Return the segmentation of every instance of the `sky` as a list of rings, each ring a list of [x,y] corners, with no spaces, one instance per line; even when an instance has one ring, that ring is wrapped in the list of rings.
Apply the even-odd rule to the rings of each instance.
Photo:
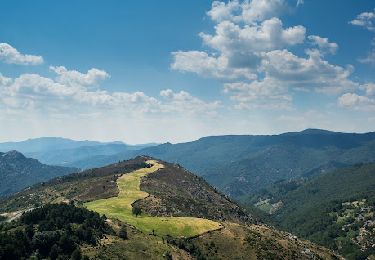
[[[123,141],[130,144],[154,142],[183,142],[197,139],[204,136],[232,134],[271,134],[315,128],[346,132],[367,132],[375,130],[375,2],[371,0],[247,0],[243,1],[173,0],[154,1],[150,0],[125,1],[115,0],[71,0],[59,1],[37,0],[3,0],[0,9],[0,141],[13,141],[44,136],[59,136],[78,140]]]

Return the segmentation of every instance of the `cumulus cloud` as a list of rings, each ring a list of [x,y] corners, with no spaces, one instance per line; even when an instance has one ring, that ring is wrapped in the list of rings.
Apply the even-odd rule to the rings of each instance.
[[[368,54],[367,56],[363,58],[359,58],[359,62],[366,64],[375,64],[375,48],[373,48]]]
[[[224,91],[229,94],[232,100],[236,101],[236,108],[241,109],[251,109],[255,108],[270,109],[289,109],[291,104],[292,98],[288,93],[285,85],[281,84],[272,78],[265,78],[264,80],[258,81],[254,81],[250,83],[246,83],[242,82],[238,83],[226,83],[224,86]]]
[[[362,93],[359,94],[350,92],[344,94],[338,98],[338,102],[339,106],[350,109],[357,110],[364,110],[371,111],[375,110],[375,84],[373,83],[368,83],[360,86],[359,89]]]
[[[244,0],[246,1],[213,2],[211,9],[207,14],[215,24],[213,33],[200,32],[200,36],[204,45],[208,47],[209,51],[201,51],[197,50],[173,52],[171,68],[183,72],[191,72],[207,77],[219,79],[224,82],[224,91],[235,104],[236,108],[269,108],[273,109],[290,108],[293,100],[293,93],[300,90],[334,94],[340,94],[357,89],[360,85],[350,79],[354,69],[351,65],[344,67],[330,63],[323,58],[327,54],[336,54],[339,45],[317,35],[311,35],[306,38],[306,28],[301,25],[285,27],[279,16],[281,12],[287,8],[286,2],[281,0]],[[289,50],[295,46],[305,47],[306,56],[298,56]],[[298,5],[303,4],[303,1],[298,1]]]
[[[243,77],[244,78],[254,79],[255,75],[253,74],[251,69],[246,68],[238,68],[229,66],[229,61],[227,57],[223,56],[216,57],[205,52],[201,51],[180,51],[172,53],[173,58],[173,62],[171,65],[171,69],[185,72],[189,72],[196,73],[203,76],[207,77],[211,77],[221,79],[234,79]]]
[[[51,70],[56,73],[56,78],[50,78],[44,77],[38,74],[23,74],[13,79],[0,75],[0,109],[15,110],[20,110],[24,109],[57,112],[61,113],[64,110],[74,112],[75,114],[100,111],[104,108],[109,111],[120,111],[131,114],[146,113],[167,113],[178,112],[191,114],[194,113],[214,113],[219,106],[219,102],[206,102],[183,91],[175,93],[170,89],[160,92],[160,98],[148,96],[143,92],[109,92],[98,87],[93,89],[92,86],[97,85],[99,81],[109,77],[105,71],[93,68],[84,73],[73,70],[69,70],[61,66],[59,67],[51,67]]]
[[[337,43],[335,43],[329,42],[328,38],[323,38],[319,36],[313,35],[311,35],[307,37],[311,42],[312,44],[316,46],[323,52],[334,54],[337,52],[338,47]]]
[[[346,93],[344,94],[338,98],[338,102],[339,106],[356,110],[365,110],[370,111],[375,110],[375,100],[374,98],[370,98],[366,96],[359,95],[355,93]]]
[[[104,79],[109,78],[109,74],[103,70],[98,70],[100,69],[93,68],[87,71],[87,73],[81,73],[75,70],[68,70],[63,66],[50,66],[50,70],[56,73],[58,76],[56,79],[59,83],[71,85],[74,84],[87,85],[91,85],[96,84],[99,80],[103,80]]]
[[[373,12],[364,12],[360,14],[353,20],[349,22],[350,24],[363,27],[372,32],[375,32],[375,8]],[[372,42],[372,48],[365,58],[361,58],[360,57],[359,62],[367,64],[375,64],[375,37]]]
[[[213,1],[211,10],[207,12],[207,15],[214,21],[218,22],[230,20],[236,22],[243,22],[249,24],[260,21],[277,16],[286,8],[285,2],[282,0],[246,0],[242,2],[236,0],[232,1],[229,1],[226,3],[219,1]]]
[[[375,38],[374,38],[371,43],[371,47],[372,47],[370,51],[369,52],[366,57],[363,58],[359,58],[358,61],[365,64],[369,64],[374,65],[375,63]]]
[[[1,60],[6,63],[10,64],[27,65],[38,65],[43,63],[43,59],[42,56],[31,55],[25,54],[20,53],[18,50],[7,43],[0,43],[0,60]]]
[[[355,19],[349,22],[350,24],[363,27],[370,31],[371,31],[375,32],[375,8],[374,11],[370,12],[364,12],[358,15],[357,16]]]
[[[161,104],[161,109],[165,111],[172,111],[194,113],[207,113],[212,114],[216,113],[216,111],[220,106],[220,102],[218,101],[209,102],[205,102],[198,98],[193,96],[189,93],[185,91],[175,92],[171,89],[167,89],[160,92],[160,96],[164,99],[164,103]]]
[[[306,29],[302,26],[295,26],[284,29],[282,22],[279,18],[275,17],[264,21],[259,24],[242,26],[229,21],[224,21],[215,26],[215,35],[213,35],[202,33],[200,35],[206,45],[225,54],[234,50],[238,49],[243,52],[255,52],[271,50],[281,48],[298,44],[304,42]]]
[[[353,71],[353,67],[349,66],[345,68],[335,65],[329,63],[323,59],[321,53],[317,50],[307,50],[307,58],[297,56],[287,50],[283,50],[277,50],[265,53],[262,66],[262,69],[268,77],[275,79],[281,84],[285,84],[287,86],[299,89],[314,90],[327,93],[341,93],[347,90],[351,90],[355,89],[360,85],[348,79]]]
[[[302,26],[296,26],[284,28],[281,20],[275,17],[254,24],[237,24],[231,20],[224,20],[218,23],[215,27],[215,34],[200,33],[203,43],[215,51],[212,54],[201,51],[180,51],[172,53],[173,61],[171,65],[171,69],[187,72],[193,72],[205,76],[223,79],[227,78],[231,79],[236,78],[242,78],[253,79],[261,60],[261,52],[288,47],[304,42],[306,29]],[[213,11],[221,13],[225,11],[219,11],[215,8],[223,8],[228,12],[238,7],[243,9],[244,5],[237,2],[230,2],[227,4],[217,2],[213,4]],[[251,4],[251,1],[246,4]],[[226,15],[222,14],[223,18]]]

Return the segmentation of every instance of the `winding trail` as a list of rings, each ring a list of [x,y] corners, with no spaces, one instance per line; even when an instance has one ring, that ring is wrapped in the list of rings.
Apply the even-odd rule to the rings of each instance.
[[[189,217],[154,217],[143,214],[137,217],[132,214],[132,205],[135,201],[146,198],[149,194],[146,192],[140,190],[141,178],[158,170],[165,167],[164,165],[155,160],[148,160],[146,163],[153,165],[149,168],[142,168],[127,174],[122,175],[117,181],[119,192],[118,196],[107,199],[101,199],[85,203],[85,206],[89,209],[105,215],[110,218],[114,218],[127,223],[146,233],[150,233],[154,230],[155,234],[163,236],[168,235],[175,237],[191,237],[222,228],[221,224],[217,222],[203,218]]]

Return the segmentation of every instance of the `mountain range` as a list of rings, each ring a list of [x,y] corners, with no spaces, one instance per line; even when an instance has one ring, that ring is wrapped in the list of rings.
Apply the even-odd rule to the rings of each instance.
[[[65,138],[55,137],[40,137],[42,138],[29,139],[24,141],[14,142],[8,142],[0,143],[0,152],[6,152],[12,150],[16,150],[22,153],[26,156],[36,159],[45,164],[81,168],[86,168],[79,165],[79,161],[91,160],[96,157],[101,156],[109,156],[130,151],[138,150],[150,146],[157,145],[152,143],[148,144],[132,145],[128,145],[120,141],[109,142],[87,141],[77,141]]]
[[[20,152],[25,151],[27,156],[38,159],[43,163],[85,169],[102,166],[140,155],[146,155],[162,159],[169,162],[177,163],[200,176],[224,193],[234,198],[240,198],[268,187],[278,181],[311,177],[330,170],[346,167],[358,163],[368,163],[375,162],[375,133],[345,133],[314,129],[308,129],[301,132],[294,132],[277,135],[239,135],[206,137],[191,142],[174,144],[168,143],[157,145],[153,144],[136,146],[128,146],[119,142],[111,143],[102,143],[87,141],[80,142],[57,138],[57,139],[41,138],[19,143],[0,143],[0,151],[9,148],[17,148]]]
[[[358,134],[329,132],[320,130],[309,129],[301,132],[269,136],[222,136],[202,138],[193,142],[172,145],[166,144],[148,148],[141,150],[142,153],[169,161],[179,163],[188,169],[203,177],[210,183],[229,196],[237,198],[247,194],[255,192],[272,184],[277,181],[313,176],[329,170],[343,167],[357,163],[375,162],[375,133]]]

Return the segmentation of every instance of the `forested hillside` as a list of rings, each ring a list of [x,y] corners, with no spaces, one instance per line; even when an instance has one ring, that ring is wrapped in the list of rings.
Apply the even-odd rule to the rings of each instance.
[[[375,164],[359,164],[354,166],[322,174],[309,180],[291,181],[280,182],[242,201],[257,207],[269,215],[270,222],[282,228],[315,242],[329,247],[338,251],[350,259],[363,259],[375,253]]]
[[[8,196],[25,188],[39,182],[47,181],[56,177],[66,175],[73,172],[78,171],[78,169],[65,167],[53,166],[46,165],[41,163],[37,160],[29,158],[27,158],[22,154],[16,151],[11,151],[6,153],[0,153],[0,197]]]

